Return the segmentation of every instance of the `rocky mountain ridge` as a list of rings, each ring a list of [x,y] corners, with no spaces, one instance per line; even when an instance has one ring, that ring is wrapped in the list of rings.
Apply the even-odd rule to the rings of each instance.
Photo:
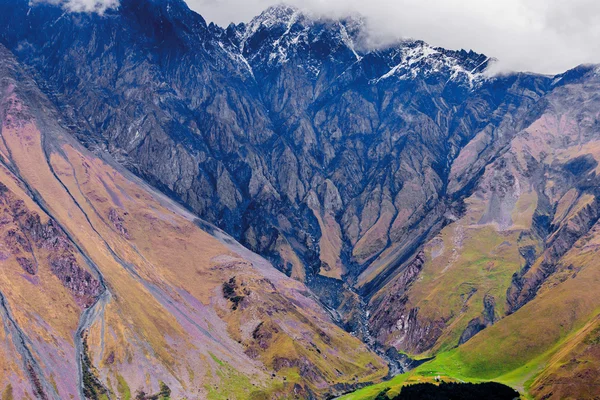
[[[159,187],[176,196],[199,215],[219,225],[251,249],[271,258],[282,271],[309,284],[333,307],[345,301],[358,302],[352,293],[344,290],[345,298],[331,298],[330,289],[348,284],[367,296],[375,291],[429,234],[446,223],[447,209],[454,199],[446,197],[446,181],[453,159],[480,128],[518,130],[500,125],[506,113],[528,108],[550,83],[548,78],[525,75],[487,80],[481,75],[490,59],[483,55],[437,49],[417,41],[407,41],[386,49],[358,53],[360,23],[354,20],[342,21],[312,20],[293,8],[282,6],[270,9],[245,26],[231,26],[224,32],[188,9],[182,1],[150,2],[127,0],[115,11],[97,14],[65,14],[57,6],[21,4],[21,9],[13,3],[6,12],[5,42],[48,82],[56,82],[63,87],[50,88],[69,123],[83,128],[82,139],[108,149],[114,156]],[[44,28],[68,33],[75,41],[68,46],[62,38],[47,43]],[[480,171],[465,171],[458,186],[467,186]],[[74,55],[59,63],[45,57],[63,52]]]
[[[592,98],[596,73],[594,66],[583,66],[556,77],[519,73],[489,77],[486,71],[493,59],[475,52],[442,50],[417,40],[404,40],[383,48],[365,47],[361,19],[349,18],[338,20],[317,19],[288,6],[270,8],[247,24],[218,27],[188,9],[183,1],[122,0],[120,7],[99,14],[67,13],[57,5],[0,0],[0,40],[29,71],[59,111],[60,124],[74,131],[80,141],[99,154],[106,152],[139,176],[269,260],[283,273],[307,285],[345,328],[384,352],[392,348],[411,354],[431,355],[469,342],[510,315],[516,315],[551,284],[564,258],[597,222],[593,181],[579,181],[577,175],[591,172],[596,161],[593,151],[595,117]],[[590,137],[557,138],[546,124],[536,137],[530,130],[553,113],[562,114]],[[568,149],[577,139],[591,154],[568,153],[565,166],[554,164],[549,155]],[[588,114],[576,115],[562,98],[570,98]],[[121,225],[122,215],[112,215],[111,223]]]

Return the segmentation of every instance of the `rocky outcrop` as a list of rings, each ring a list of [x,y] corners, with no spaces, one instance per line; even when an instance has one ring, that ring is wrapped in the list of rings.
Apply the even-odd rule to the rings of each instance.
[[[412,308],[408,305],[409,301],[407,292],[411,285],[419,276],[425,261],[422,251],[403,267],[398,275],[393,281],[393,288],[380,297],[375,297],[371,302],[369,309],[374,310],[369,317],[369,330],[378,343],[388,344],[404,349],[408,352],[419,353],[426,349],[434,343],[440,332],[440,324],[436,323],[425,325],[421,324],[418,319],[419,308]]]
[[[10,251],[24,271],[31,275],[36,275],[38,269],[37,258],[42,256],[46,259],[52,271],[61,282],[74,296],[78,304],[85,308],[91,306],[102,292],[101,284],[91,273],[79,265],[73,245],[59,226],[51,218],[47,223],[42,223],[39,215],[28,210],[24,202],[16,197],[4,184],[0,182],[0,207],[2,207],[2,216],[3,224],[14,226],[5,233],[4,243]]]
[[[492,296],[486,295],[484,298],[483,311],[481,316],[470,320],[466,328],[461,335],[458,343],[459,345],[463,344],[487,327],[493,325],[497,320],[495,309],[495,300]]]
[[[114,228],[126,239],[131,239],[131,238],[126,227],[125,217],[129,214],[126,212],[119,212],[119,210],[112,208],[108,214],[108,220],[112,223]]]
[[[37,267],[34,261],[30,259],[23,257],[17,257],[17,261],[22,268],[29,274],[31,275],[35,275],[37,271]]]
[[[599,210],[600,205],[597,197],[597,187],[593,183],[596,179],[594,170],[597,165],[595,159],[589,155],[584,155],[568,161],[554,171],[555,179],[564,185],[560,190],[565,194],[558,199],[556,206],[552,211],[553,215],[546,223],[547,227],[543,231],[545,238],[545,247],[543,252],[535,262],[529,260],[521,270],[514,275],[511,287],[508,289],[507,298],[510,313],[515,311],[534,298],[540,288],[548,278],[556,272],[561,263],[561,258],[572,249],[576,242],[585,236],[597,222],[600,217]]]

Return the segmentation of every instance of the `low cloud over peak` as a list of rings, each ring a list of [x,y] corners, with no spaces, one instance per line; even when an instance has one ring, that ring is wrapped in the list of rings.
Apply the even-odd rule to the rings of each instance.
[[[101,14],[105,12],[106,10],[118,7],[119,5],[119,0],[34,0],[34,2],[45,2],[49,3],[62,5],[66,10],[73,12],[96,12]]]
[[[600,25],[596,23],[600,18],[600,3],[596,0],[572,0],[568,2],[561,0],[334,0],[290,0],[287,2],[319,15],[333,17],[359,13],[367,18],[370,33],[379,39],[403,37],[421,39],[433,45],[454,49],[471,49],[499,59],[496,69],[507,71],[529,71],[547,74],[559,73],[583,63],[600,63]],[[231,22],[247,21],[267,7],[281,2],[277,0],[186,0],[191,7],[208,19],[224,26]]]

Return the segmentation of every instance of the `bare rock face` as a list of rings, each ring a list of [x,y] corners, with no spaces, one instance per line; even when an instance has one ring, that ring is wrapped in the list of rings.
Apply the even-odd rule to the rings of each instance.
[[[407,349],[422,351],[432,344],[425,339],[427,331],[432,328],[420,326],[417,320],[418,308],[407,308],[407,291],[411,284],[419,277],[425,260],[422,252],[407,264],[394,280],[393,287],[389,290],[390,296],[381,296],[373,298],[371,307],[374,311],[370,316],[369,324],[370,330],[379,343],[391,344],[395,342],[396,346],[400,346]]]
[[[34,261],[28,258],[22,257],[17,257],[17,261],[22,268],[29,274],[31,275],[35,275],[37,271],[37,267]]]
[[[42,223],[38,214],[28,210],[23,201],[18,199],[4,184],[0,182],[0,204],[5,224],[14,226],[5,234],[4,243],[26,273],[33,276],[38,272],[38,258],[44,257],[50,266],[51,270],[67,289],[72,293],[78,304],[84,308],[91,306],[102,292],[101,283],[85,269],[80,266],[75,254],[75,249],[69,239],[52,218],[47,223]]]
[[[460,345],[466,342],[478,333],[487,327],[494,324],[496,320],[495,309],[495,300],[492,296],[486,295],[484,298],[484,308],[481,316],[473,319],[469,322],[466,328],[461,335],[458,344]]]
[[[122,216],[118,209],[113,208],[109,211],[108,218],[112,223],[114,227],[126,240],[131,238],[127,229],[124,217],[128,215],[125,211]]]

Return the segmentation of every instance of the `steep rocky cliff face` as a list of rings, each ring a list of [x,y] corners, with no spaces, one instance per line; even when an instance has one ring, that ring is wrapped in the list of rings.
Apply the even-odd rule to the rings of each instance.
[[[418,41],[404,41],[385,49],[370,50],[364,46],[360,19],[333,21],[312,19],[294,9],[283,6],[269,9],[247,25],[231,26],[224,30],[208,24],[181,1],[124,0],[119,8],[102,14],[65,14],[60,7],[21,2],[3,2],[1,40],[25,63],[32,67],[63,114],[65,124],[78,127],[80,139],[91,147],[107,149],[119,161],[183,203],[200,216],[220,226],[251,249],[270,258],[280,270],[297,279],[308,282],[333,307],[344,301],[330,293],[343,293],[347,301],[353,293],[341,290],[346,283],[364,295],[371,295],[432,234],[446,223],[448,214],[507,140],[536,116],[535,104],[550,86],[550,79],[526,74],[486,80],[483,73],[491,59],[472,52],[443,50]],[[467,166],[448,192],[450,170],[461,149],[479,134],[477,163]]]
[[[248,23],[221,28],[205,21],[181,0],[122,0],[119,6],[102,14],[66,13],[59,5],[0,0],[0,40],[25,67],[57,110],[56,119],[96,154],[105,154],[262,256],[291,278],[306,284],[341,326],[375,347],[397,349],[410,354],[434,355],[455,348],[474,348],[488,335],[499,335],[504,325],[523,330],[527,314],[553,290],[576,276],[583,261],[571,261],[584,240],[593,240],[598,217],[597,182],[597,70],[593,67],[581,67],[555,77],[521,73],[490,77],[485,72],[492,60],[480,53],[439,49],[417,40],[405,40],[383,48],[368,47],[361,19],[329,20],[314,18],[287,6],[272,7]],[[277,335],[287,331],[273,321],[251,321],[242,312],[253,298],[274,310],[288,301],[271,293],[270,284],[257,276],[243,277],[244,264],[237,264],[224,282],[221,318],[242,330],[228,332],[245,346],[245,354],[278,371],[300,370],[313,391],[331,383],[308,356]],[[90,283],[85,289],[73,282],[78,304],[86,305],[102,293],[68,246],[61,250],[56,275]],[[6,237],[23,254],[17,264],[32,277],[40,267],[27,248],[43,247],[46,239],[34,239],[30,230],[53,231],[54,224],[41,220]],[[113,206],[104,210],[103,219],[120,240],[133,240],[132,213]],[[292,357],[267,350],[284,342],[295,350]],[[568,325],[576,329],[590,316],[583,311]],[[547,347],[561,338],[544,341]]]
[[[110,157],[99,158],[86,150],[58,123],[59,113],[7,49],[0,47],[0,369],[0,388],[3,398],[86,399],[117,398],[197,398],[327,398],[386,376],[386,364],[357,339],[338,327],[305,285],[280,273],[269,262],[238,244],[231,237],[177,205],[116,164]]]

